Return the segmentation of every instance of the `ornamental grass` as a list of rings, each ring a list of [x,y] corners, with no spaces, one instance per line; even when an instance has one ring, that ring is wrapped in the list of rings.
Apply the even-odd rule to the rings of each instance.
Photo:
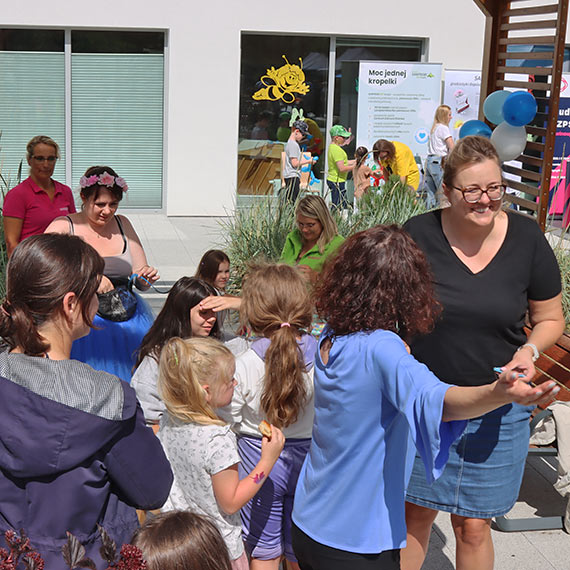
[[[281,202],[273,196],[257,197],[253,206],[236,208],[234,215],[221,222],[225,241],[223,246],[231,261],[232,274],[227,290],[233,294],[240,294],[242,280],[249,263],[256,261],[275,262],[279,260],[287,235],[295,227],[295,205]],[[392,176],[379,191],[372,189],[359,200],[357,211],[333,209],[332,215],[337,224],[340,235],[346,237],[379,224],[402,224],[412,217],[426,211],[423,201],[419,200],[397,176]]]

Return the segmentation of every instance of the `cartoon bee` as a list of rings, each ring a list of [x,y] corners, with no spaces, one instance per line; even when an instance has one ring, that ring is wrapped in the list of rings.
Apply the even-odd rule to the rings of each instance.
[[[286,103],[293,103],[295,100],[294,92],[303,95],[309,92],[310,88],[305,82],[305,75],[302,69],[302,59],[299,58],[301,66],[290,64],[284,54],[282,56],[286,63],[278,69],[272,68],[267,70],[267,74],[262,76],[260,80],[265,87],[260,89],[253,94],[252,98],[255,100],[269,100],[274,101],[281,99]]]

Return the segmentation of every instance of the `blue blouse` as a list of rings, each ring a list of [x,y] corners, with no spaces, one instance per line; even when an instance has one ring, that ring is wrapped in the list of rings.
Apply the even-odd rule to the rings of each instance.
[[[402,340],[392,332],[380,330],[335,337],[326,329],[320,341],[328,336],[333,340],[327,365],[323,364],[318,350],[315,363],[315,417],[310,450],[301,471],[296,491],[293,514],[295,524],[315,541],[334,548],[357,553],[376,553],[405,546],[406,530],[404,511],[405,495],[416,447],[424,462],[427,480],[431,482],[441,474],[448,458],[449,448],[465,429],[466,421],[442,422],[443,399],[450,385],[442,383],[422,364],[409,355]]]

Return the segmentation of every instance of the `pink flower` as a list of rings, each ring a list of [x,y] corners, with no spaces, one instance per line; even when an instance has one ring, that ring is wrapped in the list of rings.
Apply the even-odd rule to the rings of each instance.
[[[88,177],[84,176],[83,175],[80,179],[80,187],[82,188],[86,188],[91,186],[97,183],[99,179],[100,178],[96,175],[92,175]]]
[[[103,186],[111,187],[114,185],[115,181],[115,177],[105,171],[99,177],[99,184]]]
[[[115,183],[125,192],[128,190],[128,186],[125,180],[121,177],[118,177],[115,179]]]

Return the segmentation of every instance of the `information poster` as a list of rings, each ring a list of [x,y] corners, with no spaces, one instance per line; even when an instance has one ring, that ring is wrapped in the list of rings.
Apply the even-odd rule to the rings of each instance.
[[[361,61],[359,72],[358,110],[357,119],[357,146],[364,146],[371,150],[375,141],[381,138],[403,142],[410,147],[413,153],[422,157],[427,156],[427,144],[436,108],[440,104],[442,64]]]
[[[481,75],[481,71],[457,70],[445,70],[443,105],[444,103],[451,108],[453,116],[450,125],[451,134],[456,141],[459,137],[459,130],[464,123],[470,120],[478,119],[480,99]]]

